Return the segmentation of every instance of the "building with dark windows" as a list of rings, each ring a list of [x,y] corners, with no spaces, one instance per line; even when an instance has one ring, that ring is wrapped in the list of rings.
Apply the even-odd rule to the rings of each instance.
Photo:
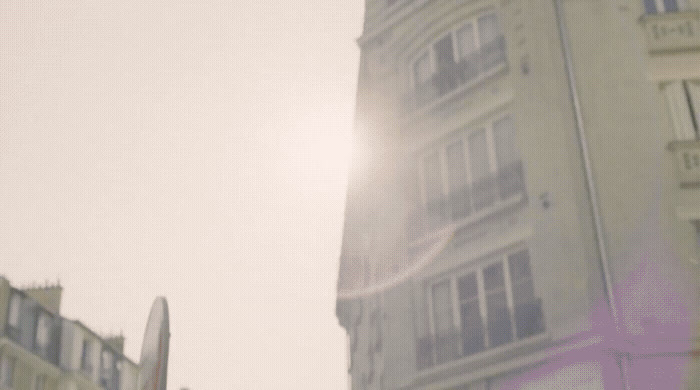
[[[354,159],[349,179],[338,285],[337,315],[348,336],[350,389],[436,389],[440,390],[700,388],[700,58],[700,0],[366,0],[358,84]]]
[[[64,318],[59,313],[62,287],[57,285],[19,289],[12,287],[7,279],[0,277],[0,313],[6,313],[0,319],[0,324],[4,330],[0,338],[0,389],[63,390],[135,390],[138,376],[138,365],[123,354],[124,336],[101,337],[78,321]]]

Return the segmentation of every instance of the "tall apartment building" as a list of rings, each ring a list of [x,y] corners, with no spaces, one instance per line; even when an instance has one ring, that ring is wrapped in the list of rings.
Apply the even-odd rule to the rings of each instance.
[[[26,289],[13,288],[7,279],[0,277],[0,329],[4,329],[0,335],[0,389],[27,390],[136,390],[139,366],[123,354],[124,337],[120,336],[103,338],[78,321],[66,319],[59,314],[62,286],[48,286]]]
[[[351,389],[599,389],[700,388],[700,34],[700,0],[366,0],[357,97],[355,140],[357,148],[349,180],[338,286],[337,316],[348,334],[349,373]]]

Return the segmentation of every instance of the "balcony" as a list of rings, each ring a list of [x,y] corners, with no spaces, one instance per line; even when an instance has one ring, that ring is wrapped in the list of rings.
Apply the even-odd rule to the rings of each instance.
[[[675,164],[676,168],[679,187],[684,189],[695,188],[700,188],[700,141],[692,140],[674,141],[669,144],[668,148],[674,155]]]
[[[512,311],[507,309],[502,313],[497,313],[487,321],[488,329],[483,326],[476,326],[460,331],[454,330],[443,335],[431,335],[417,339],[416,348],[416,365],[418,370],[422,370],[451,361],[474,355],[498,347],[507,345],[543,333],[545,329],[541,299],[533,299],[516,305]],[[489,345],[487,349],[484,337],[487,332],[489,336]],[[515,322],[515,329],[511,326]]]
[[[666,80],[697,77],[700,73],[697,66],[700,55],[700,11],[684,11],[644,15],[639,19],[645,34],[647,49],[647,70],[650,78],[656,80]]]
[[[439,99],[462,87],[478,81],[489,75],[506,63],[506,48],[504,36],[500,36],[493,40],[459,61],[442,67],[428,80],[418,85],[404,97],[402,105],[404,114],[413,111]]]
[[[526,193],[523,172],[522,161],[517,161],[504,166],[496,173],[465,186],[439,199],[433,200],[414,210],[408,218],[407,231],[409,241],[414,242],[442,228],[451,223],[468,223],[472,220],[477,220],[482,216],[498,210],[500,206],[519,199],[526,199]]]

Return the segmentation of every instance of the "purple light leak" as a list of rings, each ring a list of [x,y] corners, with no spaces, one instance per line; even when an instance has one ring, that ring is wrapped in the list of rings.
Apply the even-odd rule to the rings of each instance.
[[[661,262],[676,262],[680,261],[658,235],[654,237],[641,233],[633,243],[638,251],[622,261],[637,265],[628,278],[614,286],[613,295],[618,308],[618,325],[613,321],[605,300],[601,299],[591,312],[591,330],[577,335],[564,346],[558,346],[547,359],[536,367],[498,387],[499,390],[523,389],[598,388],[602,384],[605,389],[624,390],[623,371],[630,389],[680,389],[688,373],[688,365],[700,355],[700,351],[694,350],[690,342],[693,332],[688,296],[692,291],[692,286],[672,284],[669,280],[684,280],[673,274],[672,270],[683,268],[660,266]],[[576,344],[586,340],[596,341],[576,348]]]

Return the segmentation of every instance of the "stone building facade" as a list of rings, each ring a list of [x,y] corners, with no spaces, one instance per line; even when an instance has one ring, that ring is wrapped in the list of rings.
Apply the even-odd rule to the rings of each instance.
[[[348,334],[351,389],[583,389],[700,388],[700,66],[700,0],[366,0],[359,72],[355,134],[356,153],[349,180],[338,286],[337,316]]]

